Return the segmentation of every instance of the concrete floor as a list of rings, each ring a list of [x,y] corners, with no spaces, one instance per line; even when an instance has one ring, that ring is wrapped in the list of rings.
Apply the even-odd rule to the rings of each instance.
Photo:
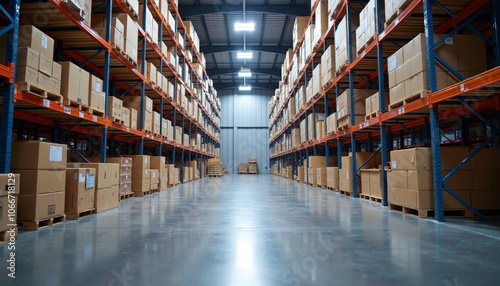
[[[0,245],[0,285],[44,285],[57,286],[80,285],[226,285],[230,286],[299,285],[426,285],[461,286],[500,285],[500,225],[493,223],[481,223],[455,219],[443,224],[388,210],[373,202],[345,197],[332,192],[309,187],[278,177],[266,175],[231,175],[220,178],[210,178],[180,186],[152,196],[124,201],[119,208],[104,213],[37,232],[22,232],[17,242],[17,279],[7,279],[5,266],[8,252],[5,245]]]

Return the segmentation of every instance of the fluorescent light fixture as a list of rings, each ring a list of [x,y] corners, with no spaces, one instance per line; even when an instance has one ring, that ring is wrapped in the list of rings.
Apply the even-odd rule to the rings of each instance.
[[[254,31],[255,29],[255,23],[251,22],[236,22],[234,25],[234,30],[237,31]]]
[[[252,59],[253,57],[253,53],[251,52],[237,52],[237,58],[240,59]]]
[[[242,91],[251,91],[251,86],[247,86],[245,85],[243,86],[239,86],[239,90]]]
[[[238,74],[239,77],[251,77],[252,75],[251,70],[247,68],[245,69],[246,68],[242,68],[240,72]]]

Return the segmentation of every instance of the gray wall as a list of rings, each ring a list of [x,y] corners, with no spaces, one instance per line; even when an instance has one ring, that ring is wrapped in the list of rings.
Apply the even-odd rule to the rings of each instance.
[[[256,157],[258,161],[258,173],[269,173],[269,149],[268,110],[268,103],[274,91],[263,91],[241,92],[237,90],[219,90],[218,94],[220,98],[222,107],[221,116],[221,154],[224,166],[227,166],[230,173],[237,173],[238,163],[247,163],[249,157]]]

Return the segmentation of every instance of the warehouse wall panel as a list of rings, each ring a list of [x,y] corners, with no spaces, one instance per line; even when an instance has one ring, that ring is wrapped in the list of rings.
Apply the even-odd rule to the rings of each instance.
[[[273,93],[269,91],[255,91],[250,94],[242,94],[238,91],[230,90],[224,90],[219,92],[222,107],[221,122],[222,120],[221,141],[221,148],[223,165],[227,166],[230,173],[237,173],[238,164],[247,162],[249,157],[256,157],[258,160],[258,173],[268,173],[269,144],[268,143],[269,134],[268,127],[268,102]]]

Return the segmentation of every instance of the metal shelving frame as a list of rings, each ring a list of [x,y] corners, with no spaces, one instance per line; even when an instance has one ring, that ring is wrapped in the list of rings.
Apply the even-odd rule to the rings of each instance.
[[[165,118],[173,119],[173,129],[181,120],[183,133],[187,131],[191,141],[192,134],[201,134],[203,139],[200,143],[206,148],[213,143],[213,149],[220,148],[220,141],[215,135],[220,134],[220,106],[213,96],[217,92],[213,89],[208,89],[203,82],[208,76],[204,66],[202,77],[193,72],[193,68],[175,35],[177,30],[183,30],[183,46],[190,50],[194,60],[201,64],[201,57],[191,37],[187,37],[186,29],[174,1],[168,0],[169,10],[175,19],[176,27],[175,31],[170,30],[167,23],[152,0],[144,1],[144,5],[150,8],[154,18],[159,22],[159,41],[167,40],[175,45],[175,58],[178,54],[182,60],[182,71],[178,72],[175,68],[170,66],[159,47],[155,46],[138,23],[141,67],[140,71],[129,63],[121,54],[112,48],[110,43],[111,31],[111,19],[114,11],[131,14],[120,0],[104,0],[100,5],[94,5],[93,14],[105,7],[106,23],[106,33],[104,38],[91,28],[81,21],[79,17],[59,0],[48,0],[49,8],[64,16],[75,26],[74,30],[88,41],[99,47],[82,48],[88,55],[82,55],[78,50],[64,45],[64,37],[56,37],[56,58],[61,61],[64,55],[84,68],[103,79],[103,90],[106,95],[115,95],[117,86],[126,92],[121,95],[141,96],[141,109],[144,109],[144,98],[146,94],[153,94],[152,98],[159,101],[154,108]],[[45,134],[56,141],[67,144],[78,155],[87,160],[64,137],[73,132],[75,146],[80,140],[76,134],[83,134],[101,139],[100,161],[105,163],[108,146],[110,154],[119,155],[115,147],[126,145],[126,153],[139,154],[162,155],[164,150],[172,149],[171,157],[167,159],[175,165],[177,152],[181,154],[181,163],[176,166],[180,169],[182,181],[185,153],[190,161],[193,153],[196,159],[205,162],[209,158],[216,157],[211,153],[184,146],[184,137],[179,145],[174,138],[167,138],[160,132],[159,136],[144,132],[144,112],[140,112],[139,131],[114,122],[107,117],[108,100],[105,96],[105,117],[99,117],[25,92],[17,91],[15,87],[15,67],[17,52],[17,42],[21,5],[19,0],[10,0],[8,12],[0,5],[0,11],[11,24],[1,30],[0,34],[8,33],[10,44],[7,49],[7,60],[5,65],[0,65],[0,75],[6,83],[1,109],[2,117],[0,131],[5,135],[0,142],[1,173],[7,173],[10,168],[10,156],[14,119],[18,120],[17,131],[23,131],[24,122],[44,125],[52,129],[51,134]],[[145,76],[145,61],[152,58],[158,59],[160,72],[166,71],[174,82],[174,98],[168,98],[159,92]],[[177,103],[177,84],[181,85],[192,104],[197,104],[202,114],[202,124],[191,118],[187,114]],[[118,62],[134,80],[120,80],[113,72],[112,61]],[[206,95],[199,98],[190,89],[195,84]],[[183,77],[185,68],[189,68],[190,86],[186,83],[188,79]],[[31,110],[14,109],[18,104],[28,105]],[[94,61],[101,56],[104,63],[101,68]],[[48,115],[44,116],[31,111],[32,107],[37,110]],[[171,111],[163,109],[168,105]],[[208,130],[215,130],[214,135]],[[216,117],[210,116],[211,111]],[[53,33],[58,31],[49,30]]]
[[[347,17],[349,35],[348,39],[349,63],[345,71],[338,75],[329,86],[302,111],[297,113],[294,118],[270,139],[270,147],[277,146],[291,128],[298,128],[301,117],[307,119],[308,113],[316,113],[315,107],[324,100],[323,109],[327,117],[329,109],[335,106],[336,99],[340,94],[340,85],[348,84],[350,100],[354,101],[354,89],[372,86],[376,80],[380,96],[378,116],[359,124],[354,123],[354,104],[351,104],[350,128],[286,151],[270,155],[271,164],[280,162],[282,167],[289,163],[285,158],[293,158],[292,165],[295,174],[297,168],[302,162],[294,159],[297,154],[301,157],[303,153],[308,160],[310,150],[317,154],[317,148],[324,146],[327,164],[329,160],[329,147],[337,147],[338,166],[341,168],[341,155],[343,150],[360,151],[362,146],[366,150],[373,150],[374,138],[378,138],[378,150],[381,154],[383,167],[387,165],[387,153],[394,149],[395,140],[399,140],[399,148],[406,147],[407,132],[411,142],[431,146],[433,155],[435,217],[436,221],[444,221],[443,190],[447,192],[477,216],[483,216],[445,184],[447,180],[484,148],[495,145],[495,141],[500,135],[498,124],[500,124],[500,51],[500,2],[492,0],[461,1],[457,4],[452,1],[422,0],[408,1],[407,5],[392,22],[384,24],[382,17],[382,8],[383,0],[376,0],[376,38],[357,56],[352,49],[352,13],[359,13],[359,9],[352,9],[352,5],[361,5],[369,1],[356,1],[344,0],[333,19],[334,24],[327,31],[299,74],[297,82],[291,83],[291,92],[281,96],[283,103],[273,119],[272,113],[276,107],[276,100],[270,107],[270,129],[274,128],[278,129],[278,120],[283,120],[283,111],[302,83],[307,83],[307,76],[318,59],[316,55],[326,50],[326,43],[342,18]],[[426,44],[429,93],[427,97],[413,101],[399,108],[387,111],[387,104],[384,100],[385,84],[385,75],[387,68],[383,43],[393,41],[391,35],[407,22],[416,19],[423,21]],[[436,61],[461,78],[446,62],[435,54],[434,33],[453,35],[465,27],[477,34],[491,46],[495,57],[493,68],[481,74],[464,80],[447,88],[438,91],[436,85]],[[462,116],[473,115],[483,123],[489,136],[466,158],[451,172],[442,177],[440,149],[442,144],[441,123],[446,119]],[[492,29],[483,33],[468,24],[490,8]],[[369,74],[357,74],[361,63],[368,62],[368,56],[376,58],[376,63]],[[386,171],[382,167],[382,206],[388,206]],[[488,91],[489,97],[472,103],[466,99]],[[439,105],[452,101],[458,105],[454,108],[439,112]],[[309,24],[314,23],[316,6],[320,4],[319,0],[315,4],[310,17]],[[481,112],[493,109],[496,118],[488,118]],[[463,5],[458,12],[452,12],[446,5]],[[409,129],[421,127],[420,138]],[[296,55],[305,37],[303,35],[293,53]],[[286,82],[293,67],[290,66],[282,80]],[[353,180],[353,198],[358,196],[355,180]],[[461,133],[467,134],[468,123],[464,121]],[[351,176],[356,179],[359,169],[354,169]],[[415,37],[419,32],[409,31],[411,37]],[[441,13],[436,21],[434,16],[437,10]],[[356,156],[353,156],[352,165],[356,167]],[[407,120],[409,115],[416,115]],[[308,126],[306,121],[306,134]],[[307,173],[308,162],[305,169]],[[496,120],[496,125],[491,119]],[[369,142],[364,144],[360,141]],[[421,11],[421,15],[416,12]]]

